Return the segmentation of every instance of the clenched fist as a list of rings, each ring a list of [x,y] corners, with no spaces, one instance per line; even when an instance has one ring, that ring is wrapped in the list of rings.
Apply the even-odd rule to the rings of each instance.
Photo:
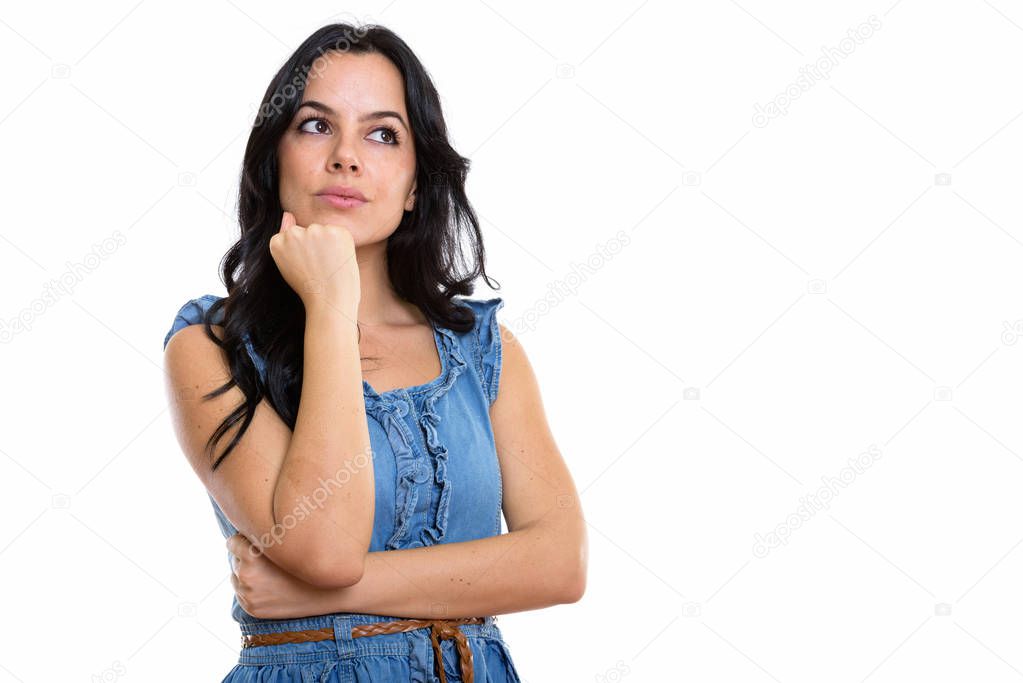
[[[284,210],[279,231],[269,241],[270,253],[283,277],[302,300],[307,308],[317,303],[326,302],[333,306],[356,307],[361,297],[359,271],[355,253],[354,237],[345,226],[312,223],[307,227],[297,225],[293,214]]]

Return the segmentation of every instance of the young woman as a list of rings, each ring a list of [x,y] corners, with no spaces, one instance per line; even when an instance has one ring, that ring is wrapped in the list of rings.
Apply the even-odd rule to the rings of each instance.
[[[227,546],[235,594],[231,611],[243,634],[240,660],[223,681],[242,682],[520,680],[495,615],[578,601],[585,589],[587,540],[577,492],[546,421],[538,384],[522,346],[496,316],[503,299],[469,300],[475,279],[486,276],[481,232],[463,187],[469,162],[450,147],[437,91],[419,60],[399,37],[383,27],[336,24],[319,29],[300,46],[271,81],[245,149],[239,201],[240,238],[222,261],[227,296],[203,295],[182,305],[164,341],[168,391],[178,443],[207,490]],[[509,532],[501,534],[502,510]]]

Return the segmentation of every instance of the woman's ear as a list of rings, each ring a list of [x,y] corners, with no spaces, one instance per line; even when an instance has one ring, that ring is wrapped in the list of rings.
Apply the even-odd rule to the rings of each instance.
[[[406,200],[404,209],[407,211],[412,211],[414,207],[415,201],[416,183],[414,182],[409,194]]]

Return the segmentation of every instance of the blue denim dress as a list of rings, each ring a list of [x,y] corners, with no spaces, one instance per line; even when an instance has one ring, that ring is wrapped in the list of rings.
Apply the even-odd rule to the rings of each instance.
[[[473,328],[463,334],[433,324],[435,342],[442,368],[439,376],[424,384],[377,393],[364,379],[363,386],[375,475],[375,518],[370,551],[383,551],[478,539],[501,534],[502,480],[488,411],[496,398],[501,370],[501,343],[496,313],[504,304],[501,298],[478,300],[455,298],[456,303],[472,308],[477,319]],[[334,640],[240,648],[239,661],[222,683],[282,683],[400,681],[431,683],[439,682],[429,628],[352,638],[353,626],[407,618],[401,615],[338,613],[294,619],[260,619],[245,612],[233,596],[231,612],[243,635],[333,628]],[[520,681],[495,616],[486,616],[483,624],[460,624],[471,650],[476,683]],[[183,304],[165,338],[164,348],[177,330],[199,323],[218,296],[208,294]],[[462,681],[455,641],[441,638],[442,665],[448,682]],[[218,526],[225,539],[238,532],[210,494]],[[246,347],[258,371],[265,377],[265,362],[246,339]],[[222,324],[222,310],[210,323]]]

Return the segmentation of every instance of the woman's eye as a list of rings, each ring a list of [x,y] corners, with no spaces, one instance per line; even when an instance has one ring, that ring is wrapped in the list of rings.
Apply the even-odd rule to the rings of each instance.
[[[299,130],[303,132],[313,132],[311,131],[306,131],[306,126],[311,123],[316,124],[322,125],[326,127],[326,122],[322,119],[316,118],[312,118],[306,120],[300,125]]]
[[[384,139],[381,141],[388,144],[397,144],[398,140],[397,132],[389,127],[381,127],[372,132],[375,134],[380,133],[384,134]]]

